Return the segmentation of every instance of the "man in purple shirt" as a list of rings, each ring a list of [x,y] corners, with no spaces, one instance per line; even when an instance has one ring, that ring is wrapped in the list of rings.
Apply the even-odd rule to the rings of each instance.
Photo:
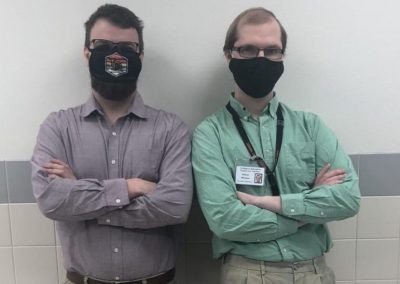
[[[117,5],[106,4],[98,8],[85,24],[86,32],[84,55],[87,60],[91,77],[92,94],[85,104],[50,114],[41,126],[32,158],[32,182],[34,194],[40,209],[44,215],[56,221],[56,226],[63,252],[65,268],[67,272],[67,283],[87,283],[91,284],[112,283],[173,283],[178,237],[178,225],[186,221],[190,207],[192,195],[192,179],[190,159],[190,137],[188,129],[176,115],[152,108],[144,104],[136,86],[143,58],[143,26],[141,20],[128,9]]]

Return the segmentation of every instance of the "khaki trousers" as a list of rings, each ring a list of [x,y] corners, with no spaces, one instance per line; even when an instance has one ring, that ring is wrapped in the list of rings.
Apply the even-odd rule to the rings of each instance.
[[[66,278],[65,284],[75,284],[75,283],[70,281],[67,279]],[[175,284],[175,283],[174,279],[172,282],[166,284]]]
[[[221,274],[221,284],[332,284],[336,283],[333,271],[326,265],[324,256],[318,257],[312,260],[292,263],[277,263],[253,260],[242,256],[229,254],[224,257]]]

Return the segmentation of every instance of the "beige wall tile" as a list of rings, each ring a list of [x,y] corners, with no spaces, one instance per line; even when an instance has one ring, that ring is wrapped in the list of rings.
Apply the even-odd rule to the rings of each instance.
[[[398,238],[400,230],[400,197],[363,197],[361,203],[361,208],[358,217],[357,239],[361,239],[366,238],[366,239],[383,238]]]
[[[3,247],[5,248],[0,248],[0,271],[1,283],[13,284],[15,283],[14,270],[14,265],[13,260],[12,249],[11,247],[7,248]]]
[[[377,240],[357,240],[357,247],[356,254],[357,252],[356,265],[356,280],[390,280],[397,279],[399,250],[399,239],[379,239]]]
[[[339,280],[346,281],[351,280],[349,281],[355,280],[356,255],[356,240],[338,240],[334,242],[334,246],[331,250],[326,256],[326,260],[328,265],[334,270],[336,276],[336,280],[341,281]]]
[[[55,226],[55,234],[56,242],[56,246],[60,246],[61,244],[59,238],[59,236],[57,232],[57,226]]]
[[[340,239],[354,239],[356,238],[357,226],[357,216],[353,216],[355,217],[350,218],[340,221],[329,222],[328,224],[329,230],[333,239],[335,240]]]
[[[64,269],[64,265],[62,253],[62,250],[60,246],[57,246],[56,248],[57,264],[58,276],[59,284],[64,284],[66,280],[66,270]]]
[[[380,280],[382,281],[378,280],[363,280],[359,281],[356,281],[355,284],[398,284],[397,280]]]
[[[16,284],[53,284],[58,283],[57,263],[56,254],[56,247],[18,247],[14,249],[14,259],[16,274]]]
[[[1,223],[0,230],[0,247],[11,247],[12,242],[11,241],[11,232],[10,225],[9,212],[9,208],[8,204],[1,204],[0,207],[0,225]]]
[[[41,214],[36,204],[10,204],[11,229],[13,242],[14,246],[48,245],[55,246],[55,239],[54,222]]]

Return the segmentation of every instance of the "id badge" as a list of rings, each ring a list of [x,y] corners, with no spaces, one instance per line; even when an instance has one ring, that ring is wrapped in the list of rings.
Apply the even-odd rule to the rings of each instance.
[[[235,183],[239,185],[243,185],[262,186],[264,185],[265,174],[265,170],[257,164],[257,162],[250,160],[238,160],[240,161],[236,161],[236,166]]]

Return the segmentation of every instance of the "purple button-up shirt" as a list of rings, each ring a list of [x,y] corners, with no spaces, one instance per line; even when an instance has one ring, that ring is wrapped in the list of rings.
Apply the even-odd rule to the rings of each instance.
[[[178,224],[186,222],[190,207],[192,195],[192,172],[190,160],[190,134],[183,122],[175,115],[144,105],[140,95],[136,92],[134,101],[127,113],[111,126],[106,121],[101,108],[92,96],[84,105],[50,114],[41,126],[32,158],[32,180],[33,190],[40,209],[44,215],[56,221],[56,226],[63,251],[65,268],[93,278],[113,281],[118,280],[131,280],[158,275],[174,267],[178,240]],[[41,167],[53,158],[60,159],[70,166],[77,180],[59,178],[49,179]],[[127,182],[128,178],[140,178],[157,183],[156,189],[149,194],[132,199],[128,198]]]

